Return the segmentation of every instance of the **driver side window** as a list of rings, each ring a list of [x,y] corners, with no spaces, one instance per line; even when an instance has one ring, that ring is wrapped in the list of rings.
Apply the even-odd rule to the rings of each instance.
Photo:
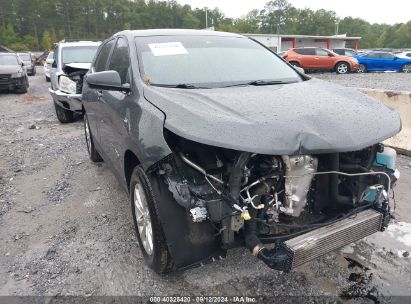
[[[95,61],[94,66],[93,68],[94,72],[98,72],[105,71],[106,69],[107,63],[110,53],[115,41],[114,39],[113,39],[109,41],[104,45],[103,45]]]
[[[316,49],[316,55],[319,56],[328,56],[329,54],[328,52],[322,49]]]
[[[120,76],[122,84],[130,83],[129,76],[129,69],[130,65],[128,44],[126,39],[121,36],[118,40],[110,60],[109,70],[113,70],[118,72]]]

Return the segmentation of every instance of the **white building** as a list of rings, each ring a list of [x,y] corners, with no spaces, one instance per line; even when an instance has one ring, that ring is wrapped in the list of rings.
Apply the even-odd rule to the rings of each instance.
[[[256,40],[265,45],[271,49],[276,52],[285,51],[291,48],[300,47],[320,47],[329,49],[338,48],[346,48],[346,42],[349,41],[354,43],[354,48],[359,49],[360,45],[360,41],[361,37],[347,37],[346,35],[324,36],[298,35],[284,35],[262,34],[243,34],[246,36],[251,37]]]

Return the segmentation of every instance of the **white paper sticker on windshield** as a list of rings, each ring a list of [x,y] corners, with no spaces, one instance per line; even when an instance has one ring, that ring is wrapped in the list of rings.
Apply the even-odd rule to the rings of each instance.
[[[166,43],[160,43],[148,44],[149,47],[154,55],[155,56],[161,56],[176,55],[187,54],[188,53],[184,46],[183,46],[181,42],[168,42]]]

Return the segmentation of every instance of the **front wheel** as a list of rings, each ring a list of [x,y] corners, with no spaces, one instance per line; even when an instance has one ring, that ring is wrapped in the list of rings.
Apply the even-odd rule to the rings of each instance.
[[[405,64],[402,68],[402,72],[407,73],[411,73],[411,64]]]
[[[363,64],[359,64],[359,66],[357,72],[360,73],[366,73],[367,71],[367,67]]]
[[[88,120],[87,114],[84,114],[84,125],[86,144],[89,157],[92,162],[100,162],[103,160],[98,152],[95,147],[93,137],[90,128]]]
[[[336,73],[339,74],[345,74],[349,73],[349,65],[345,62],[341,62],[336,65]]]
[[[174,269],[173,262],[169,253],[163,230],[158,217],[155,198],[150,182],[142,167],[140,166],[136,166],[133,171],[130,182],[130,197],[132,209],[132,213],[139,246],[146,262],[149,267],[159,274],[169,272]]]
[[[69,123],[74,121],[74,113],[71,111],[63,108],[55,102],[54,103],[55,109],[58,120],[62,123]]]

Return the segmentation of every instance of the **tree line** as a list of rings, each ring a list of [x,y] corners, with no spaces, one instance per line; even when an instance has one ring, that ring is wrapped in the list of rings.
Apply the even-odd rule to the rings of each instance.
[[[206,26],[205,8],[195,8],[172,1],[142,0],[0,0],[0,44],[15,50],[43,50],[50,49],[54,42],[64,39],[104,39],[116,32],[126,29],[172,28],[185,28],[200,29]],[[322,9],[318,10],[312,10],[308,8],[300,9],[296,8],[286,0],[274,0],[266,3],[264,9],[260,10],[254,9],[244,16],[236,19],[226,17],[223,12],[216,8],[208,10],[208,26],[214,26],[216,30],[244,33],[279,34],[325,35],[335,35],[338,27],[338,33],[362,37],[361,48],[385,47],[394,48],[411,48],[411,20],[406,23],[399,23],[394,25],[370,23],[362,19],[349,17],[339,18],[335,12]]]

